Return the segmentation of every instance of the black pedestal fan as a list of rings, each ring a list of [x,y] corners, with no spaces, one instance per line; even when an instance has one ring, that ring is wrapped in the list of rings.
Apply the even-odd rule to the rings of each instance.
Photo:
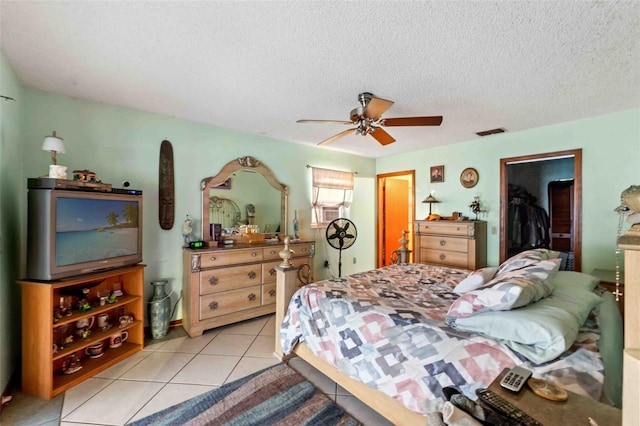
[[[328,226],[326,232],[326,239],[330,246],[339,250],[338,277],[341,277],[341,251],[348,248],[355,242],[357,235],[357,230],[353,222],[345,218],[339,218],[332,221]]]

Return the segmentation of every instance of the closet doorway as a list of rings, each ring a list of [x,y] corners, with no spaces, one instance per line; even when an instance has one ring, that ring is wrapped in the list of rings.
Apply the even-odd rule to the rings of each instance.
[[[527,246],[544,245],[560,251],[568,251],[572,270],[581,271],[581,201],[582,179],[582,149],[570,150],[500,159],[500,242],[499,261],[502,262],[512,255],[527,248]],[[528,203],[527,210],[533,212],[544,210],[547,216],[548,228],[535,237],[530,234],[524,235],[517,235],[518,226],[514,224],[513,212],[514,204]],[[562,215],[554,217],[554,227],[560,226],[560,229],[552,229],[549,214],[559,213]],[[540,219],[538,224],[529,223],[529,229],[533,229],[544,221]],[[555,190],[558,186],[563,187],[561,191]]]
[[[377,175],[377,262],[377,268],[391,264],[391,254],[400,247],[399,241],[402,237],[402,230],[408,231],[406,237],[409,241],[406,247],[413,248],[414,195],[414,190],[415,170]]]

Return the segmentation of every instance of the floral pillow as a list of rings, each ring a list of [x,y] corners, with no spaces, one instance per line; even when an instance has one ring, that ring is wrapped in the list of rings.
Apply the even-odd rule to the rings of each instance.
[[[473,271],[463,280],[455,287],[453,291],[458,294],[463,294],[481,287],[493,279],[496,274],[498,267],[487,267]]]
[[[465,318],[484,311],[491,311],[510,310],[527,305],[549,295],[554,291],[549,278],[558,271],[562,259],[557,258],[540,261],[533,265],[496,275],[493,279],[480,288],[466,293],[454,301],[447,314],[448,318]]]
[[[506,272],[524,268],[535,264],[544,260],[554,259],[559,258],[560,252],[542,248],[540,249],[533,249],[524,251],[513,256],[502,263],[499,267],[496,275],[500,275]]]

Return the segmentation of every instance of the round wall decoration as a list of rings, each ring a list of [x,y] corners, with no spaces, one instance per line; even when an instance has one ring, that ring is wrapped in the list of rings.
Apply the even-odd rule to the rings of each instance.
[[[478,183],[479,177],[477,170],[473,168],[467,168],[462,171],[460,178],[460,182],[464,188],[470,188],[474,187]]]

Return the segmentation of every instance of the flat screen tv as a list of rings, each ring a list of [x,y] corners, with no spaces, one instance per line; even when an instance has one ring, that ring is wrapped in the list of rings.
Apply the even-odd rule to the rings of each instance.
[[[134,264],[142,262],[142,196],[138,190],[127,193],[86,192],[51,189],[30,189],[28,193],[27,266],[28,279],[51,281]]]

